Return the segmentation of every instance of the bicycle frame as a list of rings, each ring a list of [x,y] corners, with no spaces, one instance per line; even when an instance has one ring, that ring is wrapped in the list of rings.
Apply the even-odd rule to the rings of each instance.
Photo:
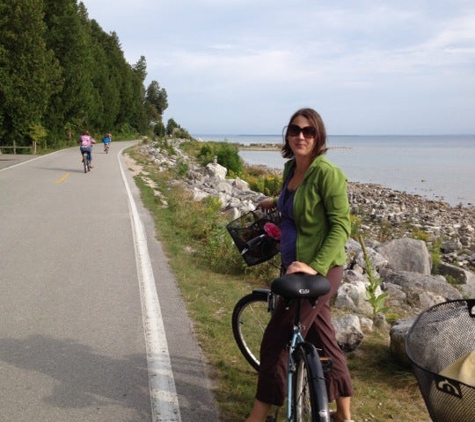
[[[286,419],[288,422],[292,421],[293,414],[292,416],[293,405],[292,407],[293,399],[293,390],[292,392],[293,384],[293,380],[295,369],[295,362],[293,356],[295,350],[297,345],[304,342],[304,339],[301,334],[301,327],[295,324],[293,328],[293,333],[290,344],[288,361],[287,382],[287,400]]]

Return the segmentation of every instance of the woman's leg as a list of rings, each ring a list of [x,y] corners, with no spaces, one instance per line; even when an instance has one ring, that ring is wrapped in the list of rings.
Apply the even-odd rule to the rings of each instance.
[[[309,305],[305,305],[304,311],[302,319],[304,326],[309,327],[308,331],[303,333],[305,338],[317,347],[321,349],[324,356],[331,358],[332,362],[332,370],[326,375],[328,395],[330,402],[336,400],[337,410],[337,416],[343,420],[351,420],[350,407],[350,396],[353,395],[353,390],[350,376],[345,356],[338,345],[334,328],[331,319],[331,313],[330,300],[337,292],[343,276],[343,269],[340,267],[335,267],[328,272],[327,277],[331,285],[331,290],[327,295],[319,299],[316,306],[312,309]]]
[[[280,407],[284,403],[286,392],[287,378],[287,362],[288,352],[287,348],[292,332],[293,311],[285,309],[282,301],[278,300],[276,304],[276,308],[263,336],[260,353],[260,364],[256,395],[254,404],[250,414],[246,422],[258,422],[265,421],[267,415],[273,405]]]
[[[266,419],[269,412],[271,408],[271,404],[264,403],[256,399],[250,414],[248,417],[245,422],[265,422]]]
[[[337,417],[342,421],[347,421],[351,420],[351,412],[350,408],[351,408],[350,404],[351,398],[349,397],[338,397],[336,400],[336,404],[337,408],[336,413]]]

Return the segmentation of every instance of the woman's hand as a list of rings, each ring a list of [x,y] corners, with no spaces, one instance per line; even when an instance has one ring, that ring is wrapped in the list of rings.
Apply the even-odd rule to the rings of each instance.
[[[314,269],[308,265],[302,262],[298,261],[295,261],[291,263],[291,264],[287,269],[286,274],[301,273],[309,274],[311,275],[315,275],[319,273]]]
[[[265,210],[266,211],[270,211],[275,209],[277,207],[273,198],[265,198],[257,204],[256,208],[259,209]]]

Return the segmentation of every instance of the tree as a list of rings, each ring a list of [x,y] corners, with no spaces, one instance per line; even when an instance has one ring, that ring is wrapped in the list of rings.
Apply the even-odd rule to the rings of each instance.
[[[46,29],[43,19],[43,0],[12,0],[0,3],[0,78],[2,82],[0,86],[0,135],[7,143],[13,141],[25,145],[30,142],[29,135],[30,127],[42,124],[44,115],[51,97],[61,89],[62,85],[60,66],[53,53],[47,46],[44,40]]]
[[[146,101],[144,82],[147,75],[145,57],[141,56],[138,62],[132,66],[126,61],[116,33],[106,34],[95,20],[90,20],[85,5],[77,0],[0,0],[0,135],[6,143],[11,140],[27,144],[34,138],[42,139],[43,134],[47,132],[49,146],[59,146],[65,138],[70,142],[80,130],[87,129],[92,132],[114,131],[129,134],[136,132],[151,132],[150,121],[155,120],[160,132],[164,131],[161,114],[168,105],[166,93],[154,80]]]
[[[173,118],[170,118],[167,123],[166,128],[166,132],[169,136],[173,134],[175,130],[176,129],[180,128],[180,125],[179,125],[175,122]]]
[[[95,99],[93,83],[93,70],[94,62],[92,53],[90,32],[87,23],[87,12],[82,2],[79,9],[75,0],[45,0],[45,21],[48,27],[46,38],[48,47],[53,50],[62,67],[64,82],[64,88],[53,97],[48,110],[48,125],[53,132],[59,135],[64,133],[64,125],[69,123],[73,125],[78,131],[88,127],[90,116],[94,114],[95,108]]]
[[[166,134],[166,132],[165,127],[161,121],[159,122],[157,122],[153,127],[153,131],[156,136],[160,137],[164,137]]]
[[[137,63],[133,66],[133,70],[136,75],[141,81],[143,84],[145,80],[147,75],[146,68],[147,64],[146,63],[146,58],[143,56],[141,56]]]
[[[145,98],[146,102],[154,107],[159,116],[162,116],[164,112],[168,107],[167,94],[166,90],[164,88],[160,88],[160,84],[155,80],[151,82],[146,91],[146,96]]]

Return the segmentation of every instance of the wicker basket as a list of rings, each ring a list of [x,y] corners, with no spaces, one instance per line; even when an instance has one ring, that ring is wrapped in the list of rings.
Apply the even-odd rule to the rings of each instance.
[[[475,344],[475,299],[449,301],[434,306],[421,313],[411,328],[406,338],[406,352],[412,364],[421,392],[430,415],[434,422],[475,422],[475,378],[473,377]],[[448,370],[460,361],[464,362],[468,356],[470,365],[464,368],[472,368],[465,373]]]
[[[252,266],[269,260],[279,252],[279,243],[278,239],[269,236],[264,228],[266,224],[271,223],[278,227],[281,221],[281,214],[277,211],[267,213],[258,210],[247,213],[227,225],[227,229],[247,265]]]

